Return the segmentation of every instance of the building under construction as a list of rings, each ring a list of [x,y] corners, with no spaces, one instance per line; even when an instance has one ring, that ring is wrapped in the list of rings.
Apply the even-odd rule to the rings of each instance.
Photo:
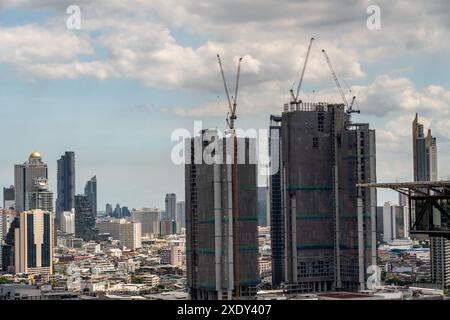
[[[256,287],[259,282],[258,255],[257,214],[257,166],[255,162],[250,161],[251,155],[255,155],[255,145],[250,138],[238,138],[238,155],[245,150],[245,163],[236,164],[237,170],[236,174],[237,198],[233,197],[233,183],[232,164],[226,162],[227,155],[233,155],[231,138],[219,138],[213,133],[216,144],[215,155],[223,154],[224,161],[207,162],[202,155],[211,140],[205,136],[211,134],[211,130],[203,130],[201,135],[188,140],[187,147],[187,161],[185,167],[186,234],[187,284],[190,299],[203,300],[250,298],[256,294]],[[237,201],[237,209],[233,205],[233,200]],[[196,157],[200,154],[201,158]]]
[[[285,105],[281,117],[272,116],[270,151],[272,161],[279,161],[279,173],[271,175],[271,224],[273,285],[280,285],[290,292],[358,291],[365,288],[367,277],[366,271],[368,266],[377,264],[376,251],[376,189],[355,187],[357,183],[368,182],[376,182],[376,172],[375,131],[370,129],[368,124],[351,123],[350,115],[344,104],[306,103],[300,101]]]

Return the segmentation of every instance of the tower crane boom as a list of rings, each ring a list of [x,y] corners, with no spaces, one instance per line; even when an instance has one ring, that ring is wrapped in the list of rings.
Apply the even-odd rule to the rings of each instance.
[[[332,66],[330,59],[324,49],[322,49],[322,51],[324,55],[331,72],[336,85],[344,103],[346,108],[349,109],[349,104],[344,94],[341,86]]]
[[[313,40],[314,40],[314,38],[313,36],[310,40],[307,51],[304,63],[302,69],[295,97],[292,92],[292,94],[294,98],[294,102],[297,102],[298,100],[299,95],[305,72],[309,56]]]

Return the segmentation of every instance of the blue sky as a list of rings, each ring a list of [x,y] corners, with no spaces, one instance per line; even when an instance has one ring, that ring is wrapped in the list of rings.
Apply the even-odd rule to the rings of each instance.
[[[305,77],[302,96],[307,100],[312,100],[312,91],[316,90],[316,100],[340,100],[320,49],[326,48],[338,74],[352,89],[362,113],[354,120],[370,123],[377,131],[377,168],[379,181],[410,180],[412,175],[410,126],[415,113],[419,112],[421,121],[438,137],[439,178],[450,176],[450,58],[450,25],[448,21],[450,7],[447,1],[435,1],[431,4],[420,1],[378,1],[381,12],[381,29],[371,31],[366,26],[368,1],[352,0],[350,6],[341,6],[332,1],[287,1],[260,0],[257,7],[250,1],[162,1],[111,1],[3,0],[0,4],[0,130],[4,143],[0,166],[0,185],[7,186],[13,183],[13,165],[25,161],[32,151],[39,150],[50,168],[50,187],[56,192],[56,160],[67,150],[76,151],[77,191],[82,193],[86,180],[97,174],[99,189],[99,208],[103,209],[106,202],[134,207],[149,206],[163,207],[165,193],[175,192],[180,200],[184,198],[183,168],[170,163],[170,152],[175,143],[170,141],[171,132],[179,127],[193,131],[193,120],[203,120],[204,126],[224,128],[226,112],[225,100],[215,54],[222,54],[227,75],[231,81],[237,57],[243,56],[238,125],[244,128],[267,128],[269,114],[280,112],[301,64],[311,35],[316,37]],[[81,8],[82,30],[68,30],[66,8],[74,3]],[[395,193],[383,191],[379,193],[379,203],[397,198]]]

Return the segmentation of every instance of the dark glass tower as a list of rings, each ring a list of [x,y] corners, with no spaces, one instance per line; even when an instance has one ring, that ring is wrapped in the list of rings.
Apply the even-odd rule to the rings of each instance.
[[[95,218],[97,215],[97,181],[96,176],[94,176],[88,181],[87,182],[85,186],[84,193],[88,196],[91,207],[92,212]]]
[[[60,222],[60,215],[65,211],[70,211],[74,208],[75,204],[75,152],[65,152],[57,162],[57,189],[56,212],[56,222],[58,226]]]
[[[76,237],[84,239],[86,241],[94,240],[96,238],[95,225],[95,218],[92,212],[90,203],[87,195],[75,195],[75,233]]]

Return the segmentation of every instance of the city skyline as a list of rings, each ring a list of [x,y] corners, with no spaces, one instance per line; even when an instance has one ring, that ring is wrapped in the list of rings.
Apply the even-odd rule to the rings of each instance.
[[[258,9],[245,3],[235,4],[233,10],[226,9],[226,2],[217,2],[206,10],[204,5],[189,1],[178,6],[179,10],[168,16],[167,6],[156,1],[151,3],[135,2],[124,9],[116,0],[101,5],[78,0],[81,11],[81,30],[68,30],[66,25],[68,1],[45,1],[38,4],[26,0],[18,2],[3,1],[0,13],[0,43],[3,55],[0,62],[2,88],[0,117],[8,120],[0,130],[6,140],[15,139],[15,146],[0,161],[0,182],[3,188],[13,184],[12,164],[23,162],[26,155],[35,150],[41,152],[49,170],[49,189],[56,193],[56,161],[65,150],[73,150],[77,155],[77,193],[81,193],[85,182],[95,174],[99,181],[98,207],[101,211],[106,203],[122,203],[131,207],[164,206],[164,194],[172,192],[183,196],[183,167],[170,163],[171,132],[178,127],[193,131],[193,121],[202,118],[206,127],[225,128],[226,105],[215,57],[216,52],[223,54],[226,70],[230,71],[236,57],[243,56],[239,126],[268,129],[268,115],[281,113],[283,103],[289,101],[289,90],[300,66],[310,37],[316,37],[304,83],[304,98],[315,100],[339,101],[339,97],[320,52],[322,47],[327,49],[339,75],[356,95],[361,114],[354,117],[359,122],[367,122],[377,131],[378,181],[413,180],[412,173],[410,122],[418,111],[425,128],[431,128],[438,141],[439,155],[439,178],[450,177],[450,134],[448,122],[450,99],[450,84],[446,72],[450,67],[448,41],[448,3],[444,1],[393,5],[383,1],[379,3],[382,15],[380,30],[369,30],[366,25],[366,2],[358,1],[349,9],[330,3],[322,8],[306,3],[280,5],[268,0],[261,2]],[[379,191],[379,204],[388,200],[396,202],[396,194],[389,191]],[[36,130],[36,126],[49,122],[49,129]],[[41,35],[47,46],[39,46],[36,40]],[[120,67],[119,61],[125,61],[130,68]],[[10,42],[10,37],[17,37],[20,42]],[[132,59],[125,52],[140,58]],[[17,134],[16,126],[24,128]],[[247,25],[246,31],[237,32]]]

